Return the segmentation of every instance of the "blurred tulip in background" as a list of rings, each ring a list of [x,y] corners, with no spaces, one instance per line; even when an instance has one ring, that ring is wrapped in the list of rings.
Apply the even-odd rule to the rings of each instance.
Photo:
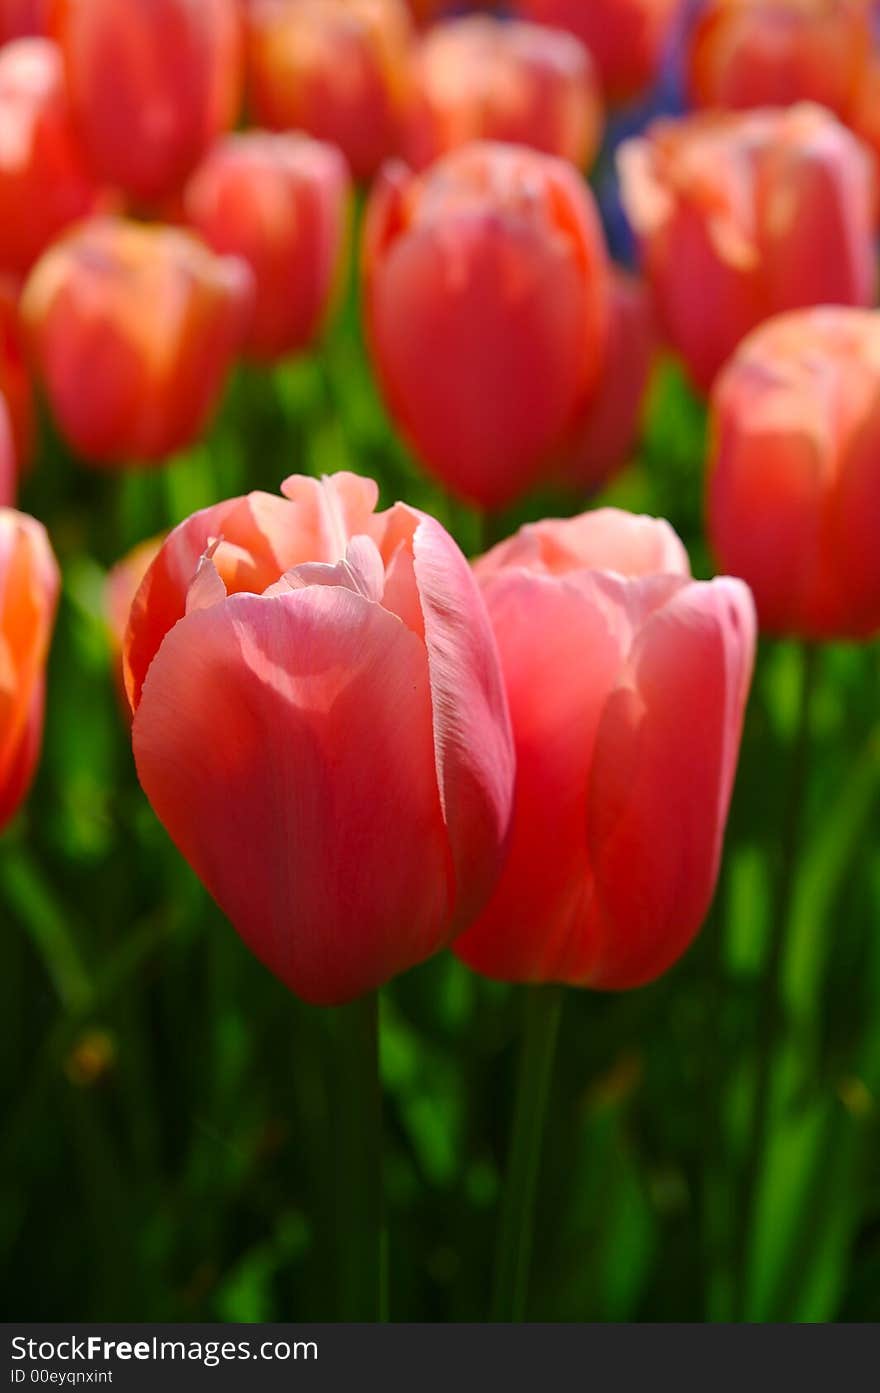
[[[634,276],[615,268],[611,280],[609,331],[600,378],[592,397],[561,454],[561,477],[571,487],[589,492],[597,492],[629,461],[638,441],[656,346],[656,333],[650,296],[644,284]]]
[[[570,160],[581,168],[591,165],[598,151],[602,130],[602,103],[592,61],[586,49],[570,34],[525,23],[503,22],[486,15],[474,15],[435,26],[423,36],[414,55],[412,89],[404,142],[404,155],[415,168],[422,168],[441,155],[474,139],[488,139],[520,143]]]
[[[257,125],[280,130],[298,129],[340,146],[356,179],[370,179],[384,159],[398,151],[407,80],[411,26],[403,0],[255,0],[248,12],[248,90],[250,111]]]
[[[722,565],[748,582],[753,589],[762,628],[812,639],[867,638],[880,628],[880,312],[823,306],[775,318],[748,337],[719,378],[712,395],[712,454],[708,509],[709,538]]]
[[[17,493],[17,478],[18,472],[15,446],[10,416],[5,399],[0,393],[0,508],[7,508],[15,504]]]
[[[48,35],[49,30],[50,9],[54,0],[0,0],[0,44],[23,37]]]
[[[437,951],[480,912],[497,879],[509,822],[513,769],[508,717],[494,642],[475,582],[457,545],[436,521],[402,504],[376,516],[378,488],[369,480],[343,473],[322,481],[296,476],[284,485],[285,499],[255,493],[196,514],[170,534],[134,603],[126,646],[126,677],[134,711],[133,743],[140,780],[161,822],[251,949],[292,991],[317,1004],[334,1004],[360,996]]]
[[[866,67],[871,47],[870,0],[758,0],[709,0],[695,24],[689,43],[688,83],[692,100],[697,106],[735,108],[788,105],[805,100],[820,102],[846,120]]]
[[[149,227],[120,219],[99,219],[83,224],[50,249],[32,271],[23,295],[22,312],[31,352],[59,429],[76,451],[91,463],[111,465],[162,460],[199,437],[216,405],[229,367],[242,342],[251,311],[252,279],[247,266],[236,258],[218,258],[190,233],[162,226]]]
[[[363,255],[367,328],[374,364],[390,409],[424,464],[453,492],[491,509],[505,505],[532,487],[596,386],[602,369],[609,314],[609,270],[600,223],[591,195],[574,169],[565,162],[519,147],[477,142],[445,157],[419,177],[401,165],[389,168],[373,192],[367,212]]]
[[[8,823],[28,791],[39,755],[42,736],[46,662],[59,589],[58,569],[44,527],[32,518],[7,507],[0,508],[0,830]]]
[[[255,358],[271,359],[305,348],[319,331],[341,277],[349,224],[350,182],[344,159],[335,147],[302,135],[249,132],[230,136],[217,145],[187,184],[183,200],[186,220],[216,252],[240,255],[249,265],[254,275],[255,303],[245,348]]]
[[[102,200],[98,185],[86,164],[73,131],[60,52],[50,40],[27,37],[0,48],[0,271],[24,274],[39,254],[68,224],[96,209]]]
[[[619,161],[624,205],[638,237],[643,265],[654,295],[660,328],[671,346],[681,354],[697,386],[706,390],[743,335],[764,319],[781,311],[826,302],[859,306],[872,304],[876,279],[874,240],[876,181],[874,163],[865,147],[826,109],[807,103],[783,110],[700,114],[677,121],[660,121],[621,147]]]
[[[645,984],[667,969],[685,950],[701,926],[714,892],[753,662],[755,627],[752,601],[743,582],[726,578],[703,583],[691,580],[685,549],[667,523],[605,508],[573,519],[530,524],[475,563],[500,652],[518,757],[511,845],[499,885],[486,911],[456,943],[455,950],[473,969],[497,979],[622,989]]]
[[[216,137],[233,124],[238,112],[242,82],[241,19],[236,0],[56,0],[52,27],[63,49],[73,112],[83,145],[96,172],[136,200],[149,202],[173,195]]]
[[[35,427],[35,414],[33,392],[27,360],[19,308],[20,286],[14,278],[0,274],[0,391],[4,398],[9,415],[18,470],[25,468],[31,460]]]
[[[549,26],[567,29],[583,41],[595,59],[606,95],[611,102],[624,101],[637,96],[653,83],[658,73],[670,38],[682,7],[682,0],[513,0],[513,11],[524,18]]]

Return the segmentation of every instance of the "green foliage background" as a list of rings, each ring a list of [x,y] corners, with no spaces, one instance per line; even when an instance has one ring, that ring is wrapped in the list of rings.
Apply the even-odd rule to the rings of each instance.
[[[51,662],[45,751],[33,796],[0,844],[0,1001],[5,1112],[0,1209],[6,1319],[332,1319],[335,1284],[331,1053],[333,1014],[303,1007],[251,958],[164,836],[136,783],[103,612],[104,570],[133,544],[221,496],[278,484],[288,473],[349,468],[378,477],[385,505],[400,496],[436,512],[470,552],[480,547],[479,520],[424,479],[397,442],[374,394],[351,297],[318,353],[268,374],[240,368],[209,438],[164,471],[100,474],[77,467],[49,432],[21,505],[47,523],[64,569],[64,588]],[[801,851],[784,971],[783,1011],[772,1033],[772,1120],[753,1227],[742,1224],[750,1095],[755,1085],[762,991],[797,708],[801,653],[794,643],[762,646],[717,901],[698,944],[662,982],[625,996],[567,993],[544,1161],[529,1316],[547,1320],[860,1320],[880,1316],[880,730],[877,646],[831,646],[821,653]],[[523,994],[476,978],[447,954],[391,984],[381,998],[392,1319],[479,1320],[488,1312],[493,1231],[510,1118]],[[671,363],[657,370],[640,457],[601,500],[668,516],[688,542],[698,574],[712,569],[700,535],[705,418]],[[506,520],[581,509],[584,500],[540,498]]]

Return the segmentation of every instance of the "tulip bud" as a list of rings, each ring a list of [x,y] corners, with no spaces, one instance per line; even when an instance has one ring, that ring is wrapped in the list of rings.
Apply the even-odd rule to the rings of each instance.
[[[241,84],[241,18],[235,0],[62,0],[54,27],[63,49],[74,116],[89,159],[101,176],[140,200],[153,201],[173,194],[217,136],[232,125],[238,112]]]
[[[217,258],[191,234],[162,226],[144,226],[115,218],[84,224],[47,252],[34,269],[23,292],[22,311],[36,365],[58,425],[74,449],[92,464],[160,461],[198,438],[215,407],[230,365],[242,341],[250,310],[252,284],[248,268],[235,258]]]
[[[283,486],[284,499],[256,493],[199,512],[173,531],[148,572],[133,606],[126,643],[126,681],[134,712],[133,744],[140,781],[159,819],[249,947],[292,991],[315,1004],[336,1004],[364,994],[443,947],[481,911],[498,875],[509,819],[513,772],[509,725],[495,647],[471,571],[452,539],[433,519],[403,504],[376,515],[377,486],[371,481],[343,473],[321,482],[296,476]]]
[[[384,159],[398,150],[411,34],[410,21],[402,0],[255,0],[248,13],[248,62],[250,106],[257,124],[276,130],[301,130],[341,148],[356,179],[370,179]]]
[[[591,194],[569,164],[520,147],[477,143],[446,156],[419,178],[402,167],[387,170],[372,194],[366,217],[364,255],[366,322],[373,360],[389,407],[423,463],[454,492],[486,507],[502,507],[532,486],[594,388],[601,369],[608,317],[609,275],[601,227]]]
[[[526,527],[477,562],[477,571],[500,653],[513,725],[517,772],[511,840],[504,871],[486,910],[453,946],[457,955],[477,971],[500,980],[562,983],[606,989],[634,988],[657,977],[681,955],[698,931],[714,893],[753,659],[756,623],[748,590],[739,580],[692,581],[684,549],[668,524],[607,509],[565,521],[549,521]]]
[[[102,199],[93,176],[87,169],[73,132],[60,52],[49,40],[25,37],[0,49],[0,270],[24,274],[41,252],[67,225],[97,208]]]
[[[344,160],[337,148],[300,135],[249,133],[231,136],[216,146],[188,183],[183,199],[186,220],[216,252],[239,255],[253,270],[256,304],[244,348],[255,358],[272,359],[307,347],[320,328],[340,277],[348,227],[350,184]]]
[[[592,164],[601,140],[602,107],[592,61],[585,47],[569,34],[525,23],[503,22],[480,14],[438,25],[427,32],[414,52],[412,90],[405,129],[404,152],[410,164],[420,170],[445,153],[473,140],[486,139],[522,144],[564,158],[581,167]]]
[[[591,401],[576,426],[561,456],[561,478],[570,486],[590,492],[598,491],[627,463],[638,438],[655,349],[655,325],[649,294],[642,282],[616,269],[611,280],[611,303],[608,339],[600,378]]]
[[[709,0],[693,28],[689,48],[689,85],[692,101],[699,106],[743,109],[764,106],[786,106],[805,100],[821,103],[845,119],[871,49],[871,28],[867,0],[759,0]]]
[[[752,586],[762,629],[814,639],[866,638],[880,630],[880,318],[878,311],[822,307],[781,316],[762,326],[746,339],[717,381],[712,396],[712,461],[708,498],[709,538],[723,565]]]
[[[5,399],[10,421],[18,471],[25,469],[31,460],[34,432],[34,409],[33,394],[26,357],[19,311],[20,288],[17,282],[0,274],[0,391]]]
[[[724,114],[706,113],[679,121],[659,121],[643,137],[626,142],[618,153],[624,205],[639,238],[642,257],[655,299],[660,325],[671,346],[681,354],[697,386],[706,390],[736,345],[751,328],[777,312],[819,303],[872,304],[876,277],[874,248],[875,176],[871,154],[828,111],[806,103],[786,110]]]
[[[52,0],[0,0],[0,44],[5,44],[13,40],[24,37],[45,36],[49,34],[49,17]]]
[[[537,23],[569,30],[585,44],[596,62],[607,97],[615,103],[635,97],[654,82],[682,6],[682,0],[513,0],[513,12]]]
[[[59,590],[59,571],[43,526],[30,517],[9,508],[0,508],[0,831],[10,821],[29,789],[41,747],[44,704],[45,667]]]

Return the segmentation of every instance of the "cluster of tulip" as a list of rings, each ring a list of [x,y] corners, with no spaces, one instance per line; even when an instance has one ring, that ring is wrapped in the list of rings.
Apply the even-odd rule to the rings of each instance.
[[[716,887],[758,629],[812,640],[871,637],[880,626],[880,320],[875,300],[877,59],[861,0],[708,0],[688,36],[687,80],[696,113],[657,120],[616,150],[622,200],[638,244],[639,277],[612,263],[596,200],[583,176],[599,155],[607,115],[651,86],[685,7],[677,0],[518,0],[509,14],[439,19],[442,6],[390,0],[0,0],[0,489],[0,827],[21,805],[37,761],[58,571],[44,528],[12,506],[34,448],[33,380],[68,446],[85,463],[111,470],[165,462],[205,433],[238,356],[270,364],[314,345],[335,303],[347,261],[353,185],[366,184],[359,282],[370,361],[389,415],[428,474],[491,518],[548,484],[582,505],[632,457],[657,348],[675,352],[711,410],[706,530],[725,578],[693,580],[685,548],[669,524],[609,507],[525,525],[470,564],[443,525],[403,501],[379,513],[377,485],[351,473],[287,479],[280,497],[255,491],[199,511],[117,568],[110,589],[140,783],[171,838],[254,953],[299,997],[325,1006],[354,1001],[448,945],[474,971],[504,981],[631,989],[667,971],[698,933]],[[243,107],[256,128],[231,130]]]

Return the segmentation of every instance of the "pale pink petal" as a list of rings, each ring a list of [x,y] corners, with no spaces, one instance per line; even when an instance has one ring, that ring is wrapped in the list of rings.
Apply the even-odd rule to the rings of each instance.
[[[603,508],[568,519],[550,519],[524,526],[511,538],[497,545],[475,563],[478,575],[482,578],[504,567],[515,565],[550,574],[565,574],[577,568],[613,571],[631,577],[656,574],[690,575],[690,568],[686,550],[675,532],[665,520],[635,515],[613,508]]]

